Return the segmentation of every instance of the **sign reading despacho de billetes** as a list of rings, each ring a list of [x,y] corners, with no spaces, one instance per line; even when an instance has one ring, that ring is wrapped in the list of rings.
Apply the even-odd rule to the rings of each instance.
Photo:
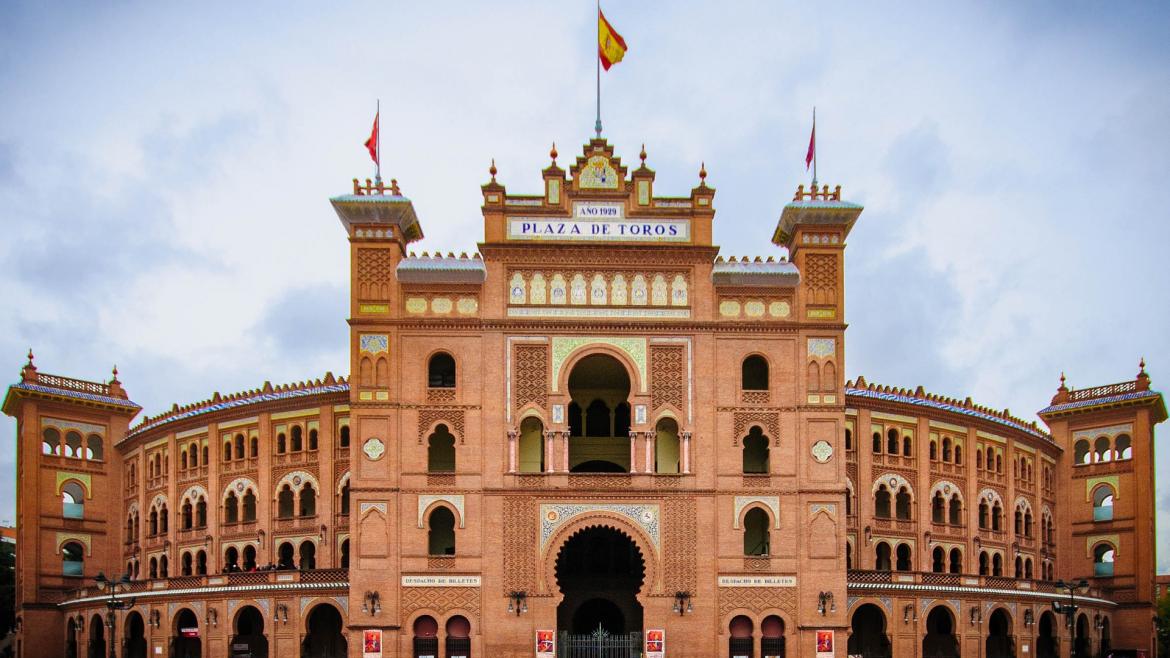
[[[571,218],[525,217],[507,217],[507,239],[514,240],[633,241],[637,242],[648,241],[690,242],[690,221],[686,219],[654,219],[648,218],[628,219],[624,213],[625,208],[623,203],[578,202],[573,205],[573,214]]]
[[[481,577],[477,575],[466,575],[460,576],[456,575],[446,576],[416,575],[402,575],[400,584],[404,587],[477,587],[481,586]]]
[[[717,584],[721,587],[795,587],[797,580],[795,576],[720,576]]]

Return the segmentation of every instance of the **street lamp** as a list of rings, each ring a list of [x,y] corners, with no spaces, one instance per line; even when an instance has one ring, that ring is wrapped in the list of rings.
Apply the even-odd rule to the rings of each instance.
[[[1078,607],[1075,601],[1075,592],[1080,591],[1085,591],[1089,584],[1085,578],[1075,582],[1059,580],[1054,584],[1058,590],[1067,591],[1069,595],[1069,600],[1068,604],[1062,604],[1058,601],[1053,601],[1051,605],[1054,612],[1066,615],[1066,622],[1070,635],[1070,651],[1075,651],[1075,617]]]
[[[109,593],[109,597],[106,603],[107,610],[106,623],[108,631],[109,653],[109,658],[116,658],[115,625],[116,611],[132,608],[135,603],[135,599],[117,599],[118,589],[125,591],[129,588],[130,581],[129,574],[124,574],[116,580],[107,579],[103,572],[99,572],[95,578],[98,588]]]

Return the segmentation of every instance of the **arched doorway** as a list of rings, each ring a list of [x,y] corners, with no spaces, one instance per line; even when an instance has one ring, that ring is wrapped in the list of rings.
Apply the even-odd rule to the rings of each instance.
[[[568,410],[570,434],[569,443],[569,464],[571,472],[627,472],[631,471],[629,430],[630,424],[630,406],[628,400],[631,388],[631,380],[627,369],[614,357],[603,354],[592,354],[580,359],[569,372],[568,385],[571,402]]]
[[[70,617],[67,624],[67,634],[65,640],[65,658],[78,658],[78,653],[77,639],[78,629],[77,624],[74,618]]]
[[[1015,658],[1015,652],[1014,639],[1011,633],[1011,620],[1007,612],[1002,609],[998,609],[993,612],[988,621],[987,630],[988,634],[985,643],[986,658]]]
[[[241,608],[237,614],[234,624],[234,633],[232,637],[229,656],[233,658],[240,656],[246,656],[250,658],[268,658],[268,640],[264,633],[264,617],[256,607],[248,605]]]
[[[445,658],[471,658],[470,622],[465,616],[455,615],[448,619],[446,625]]]
[[[130,612],[126,617],[123,643],[124,649],[124,658],[147,658],[147,643],[145,637],[145,624],[141,615],[137,612]]]
[[[424,656],[434,657],[438,655],[438,623],[434,618],[428,615],[422,615],[415,620],[413,625],[412,658],[420,658]]]
[[[926,628],[927,632],[922,642],[923,650],[923,658],[959,658],[959,646],[958,641],[954,634],[956,626],[954,618],[950,611],[944,606],[936,606],[929,614],[926,621]]]
[[[785,625],[783,619],[775,615],[771,615],[764,618],[761,623],[761,653],[764,658],[784,658],[786,654],[786,647],[784,635],[785,631]]]
[[[1075,639],[1073,649],[1072,658],[1090,658],[1091,654],[1091,643],[1089,635],[1089,621],[1087,616],[1082,613],[1077,618],[1075,630]]]
[[[862,655],[868,658],[891,658],[891,645],[886,633],[886,618],[881,608],[874,604],[867,603],[860,606],[852,614],[851,626],[852,632],[848,640],[847,649],[849,655]]]
[[[107,652],[105,634],[105,625],[104,621],[100,615],[95,614],[89,621],[89,633],[88,652],[89,658],[106,658]]]
[[[1046,611],[1041,614],[1038,625],[1036,658],[1058,658],[1057,639],[1057,625],[1054,616],[1051,612]]]
[[[171,645],[170,658],[199,658],[202,656],[200,630],[198,619],[194,612],[188,609],[182,609],[174,619]]]
[[[728,643],[728,658],[754,658],[754,624],[748,616],[738,615],[731,620],[728,627],[729,638]]]
[[[347,645],[343,632],[344,623],[341,616],[337,609],[328,604],[319,604],[310,611],[307,621],[307,634],[302,644],[302,658],[345,658],[347,650]]]
[[[569,538],[561,549],[556,562],[556,581],[564,597],[557,610],[557,626],[563,636],[588,637],[640,636],[643,618],[642,606],[637,597],[645,577],[645,566],[642,555],[634,541],[623,533],[609,527],[592,527],[581,530]]]

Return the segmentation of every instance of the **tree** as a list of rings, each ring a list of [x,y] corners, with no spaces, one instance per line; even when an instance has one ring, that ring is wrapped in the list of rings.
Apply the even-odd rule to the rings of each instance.
[[[1170,656],[1170,587],[1164,587],[1161,595],[1157,602],[1157,637],[1158,647],[1157,656]]]

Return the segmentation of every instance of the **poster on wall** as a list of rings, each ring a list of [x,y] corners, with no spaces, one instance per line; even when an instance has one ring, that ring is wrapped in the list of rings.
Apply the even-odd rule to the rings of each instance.
[[[665,631],[661,629],[646,630],[645,645],[646,658],[665,658]]]
[[[536,658],[555,658],[555,631],[551,630],[536,630]]]
[[[834,630],[818,630],[816,633],[816,649],[815,658],[833,658],[834,654]]]
[[[382,658],[382,630],[378,629],[368,629],[363,631],[363,658]]]

